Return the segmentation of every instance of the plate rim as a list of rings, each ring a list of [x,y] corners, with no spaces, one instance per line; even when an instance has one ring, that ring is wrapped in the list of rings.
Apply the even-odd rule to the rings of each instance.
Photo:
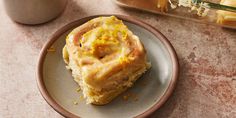
[[[174,48],[170,42],[159,30],[148,24],[136,18],[130,16],[117,14],[100,14],[98,15],[93,15],[81,18],[65,25],[57,30],[46,42],[40,52],[37,65],[36,78],[37,85],[40,92],[45,101],[56,111],[63,116],[73,118],[80,118],[80,116],[74,114],[65,109],[56,102],[51,96],[47,90],[43,80],[43,64],[47,53],[47,49],[50,48],[53,43],[64,33],[69,30],[73,28],[78,27],[78,24],[82,24],[86,22],[91,19],[102,16],[115,16],[123,21],[129,22],[137,25],[147,30],[157,37],[157,41],[159,39],[164,46],[167,50],[171,60],[172,64],[172,74],[170,82],[167,88],[164,93],[157,102],[145,111],[144,112],[137,115],[136,118],[141,118],[146,117],[150,115],[162,106],[168,99],[173,92],[174,89],[179,75],[179,64],[177,55]]]

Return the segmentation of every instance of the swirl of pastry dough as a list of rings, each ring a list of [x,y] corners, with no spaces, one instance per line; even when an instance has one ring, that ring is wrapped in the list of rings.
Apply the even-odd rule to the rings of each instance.
[[[82,25],[73,30],[66,38],[66,44],[63,50],[63,56],[65,61],[72,70],[72,74],[81,87],[86,98],[88,103],[100,104],[104,104],[108,102],[116,96],[127,88],[130,87],[137,78],[142,73],[149,67],[149,65],[146,60],[146,54],[145,50],[138,37],[132,33],[122,21],[113,16],[110,17],[100,17],[93,19]]]

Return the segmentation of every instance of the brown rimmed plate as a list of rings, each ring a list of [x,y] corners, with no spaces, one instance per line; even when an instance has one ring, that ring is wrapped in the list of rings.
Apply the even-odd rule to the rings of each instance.
[[[82,97],[81,92],[77,92],[78,85],[74,82],[70,71],[65,68],[65,64],[62,57],[62,49],[65,44],[65,38],[72,29],[84,23],[93,18],[101,16],[111,16],[109,15],[98,15],[96,16],[91,16],[77,20],[59,29],[46,43],[41,51],[38,62],[37,79],[38,87],[42,95],[49,105],[53,107],[58,112],[64,116],[69,117],[103,118],[117,118],[140,117],[145,117],[150,115],[164,104],[173,91],[178,77],[178,73],[179,69],[177,56],[172,46],[165,36],[156,29],[149,25],[137,19],[127,16],[119,15],[115,15],[125,23],[132,32],[138,36],[144,45],[147,51],[149,59],[153,67],[148,71],[136,82],[134,86],[108,104],[103,106],[98,106],[86,104]],[[122,96],[131,96],[124,100]],[[51,46],[55,51],[48,50]]]

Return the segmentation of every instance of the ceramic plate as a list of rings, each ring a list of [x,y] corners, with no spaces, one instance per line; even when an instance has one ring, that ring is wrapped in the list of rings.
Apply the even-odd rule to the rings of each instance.
[[[84,103],[86,102],[82,98],[81,92],[77,92],[78,85],[74,82],[70,71],[65,68],[65,64],[62,57],[62,49],[65,44],[65,39],[68,33],[74,28],[81,25],[89,20],[98,16],[92,16],[80,19],[65,26],[58,30],[49,40],[45,45],[42,50],[40,56],[38,64],[37,76],[38,76],[37,80],[39,89],[42,95],[49,104],[58,112],[64,116],[69,117],[103,118],[117,118],[140,117],[144,117],[149,115],[159,108],[167,99],[173,91],[178,75],[178,63],[176,54],[173,48],[170,43],[158,30],[143,22],[134,18],[126,16],[119,15],[115,15],[124,22],[132,32],[138,36],[143,44],[147,51],[148,58],[152,65],[151,69],[146,72],[135,84],[132,88],[128,89],[126,92],[119,96],[109,104],[102,106],[97,106]],[[123,96],[130,96],[135,95],[135,98],[131,97],[128,97],[128,99],[123,99]],[[56,51],[48,51],[49,47],[53,47]],[[98,15],[103,16],[105,15]]]

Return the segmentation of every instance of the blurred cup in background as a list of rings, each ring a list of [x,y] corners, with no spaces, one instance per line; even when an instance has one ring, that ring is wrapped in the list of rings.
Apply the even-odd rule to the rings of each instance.
[[[6,11],[10,18],[15,21],[20,23],[27,24],[39,24],[44,23],[51,20],[55,18],[61,14],[65,8],[68,0],[3,0]]]

